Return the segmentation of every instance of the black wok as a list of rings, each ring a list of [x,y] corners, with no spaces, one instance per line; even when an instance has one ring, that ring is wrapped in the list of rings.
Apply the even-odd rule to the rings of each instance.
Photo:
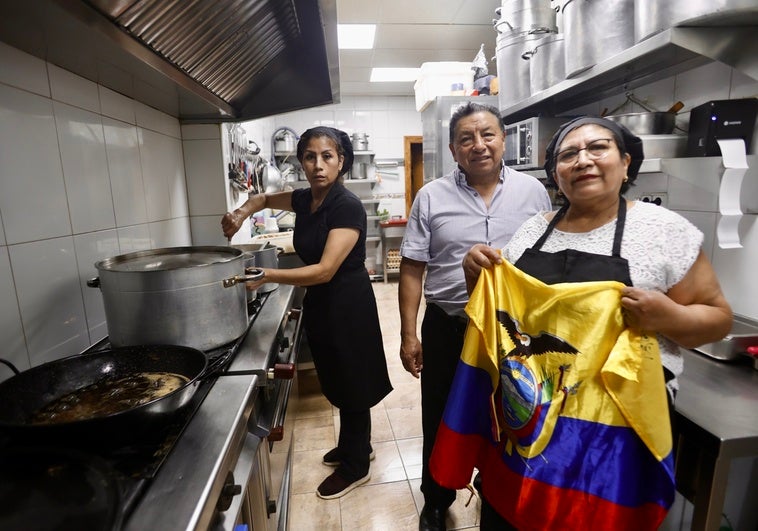
[[[49,362],[19,373],[0,383],[0,431],[12,437],[41,438],[48,444],[75,441],[79,443],[127,442],[164,423],[188,404],[201,382],[208,363],[206,356],[202,351],[188,347],[172,346],[133,346],[77,355]],[[186,377],[188,382],[173,391],[149,402],[103,416],[57,423],[35,424],[29,422],[33,415],[53,401],[111,376],[118,378],[144,372],[169,372]]]

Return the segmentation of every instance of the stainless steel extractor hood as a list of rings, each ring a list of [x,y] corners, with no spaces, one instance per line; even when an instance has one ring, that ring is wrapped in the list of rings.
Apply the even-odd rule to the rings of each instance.
[[[335,0],[26,0],[22,2],[0,2],[0,40],[47,61],[188,122],[241,121],[340,101]]]

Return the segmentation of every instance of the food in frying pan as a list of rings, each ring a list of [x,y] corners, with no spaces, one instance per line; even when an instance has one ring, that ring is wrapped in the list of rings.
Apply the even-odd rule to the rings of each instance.
[[[34,413],[29,420],[29,424],[55,424],[108,416],[125,411],[167,395],[186,384],[189,380],[186,376],[165,372],[140,372],[121,377],[109,377],[56,399]]]

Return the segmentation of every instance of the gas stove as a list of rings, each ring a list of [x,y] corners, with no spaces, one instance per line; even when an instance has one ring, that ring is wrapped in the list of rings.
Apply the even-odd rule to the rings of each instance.
[[[61,452],[72,450],[79,456],[91,456],[105,472],[100,481],[115,481],[117,511],[110,525],[96,528],[105,530],[184,529],[232,529],[238,521],[247,495],[247,485],[253,464],[244,449],[257,442],[256,449],[266,437],[280,438],[266,413],[281,408],[280,383],[273,384],[274,365],[294,360],[299,332],[299,312],[293,309],[294,291],[292,287],[281,286],[276,291],[262,294],[248,306],[249,324],[245,334],[232,343],[206,352],[212,376],[203,379],[188,405],[172,416],[169,422],[128,444],[107,448],[82,442],[71,448],[55,448]],[[107,338],[88,348],[87,353],[110,348]],[[14,441],[0,439],[0,450],[14,447]]]

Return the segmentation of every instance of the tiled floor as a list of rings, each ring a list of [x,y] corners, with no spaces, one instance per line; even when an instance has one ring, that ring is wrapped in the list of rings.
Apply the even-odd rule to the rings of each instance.
[[[371,464],[371,478],[368,483],[335,500],[322,500],[315,493],[319,483],[334,470],[321,463],[323,454],[335,446],[338,432],[338,413],[315,388],[313,374],[306,371],[299,372],[299,397],[294,430],[295,449],[291,490],[289,525],[290,531],[323,530],[418,530],[418,514],[423,506],[423,496],[420,492],[422,449],[420,382],[404,370],[399,358],[399,316],[397,298],[397,281],[386,283],[374,283],[390,376],[394,389],[383,401],[372,409],[372,444],[377,456]],[[448,515],[447,529],[478,529],[479,503],[476,497],[466,506],[470,496],[469,491],[460,491]]]

